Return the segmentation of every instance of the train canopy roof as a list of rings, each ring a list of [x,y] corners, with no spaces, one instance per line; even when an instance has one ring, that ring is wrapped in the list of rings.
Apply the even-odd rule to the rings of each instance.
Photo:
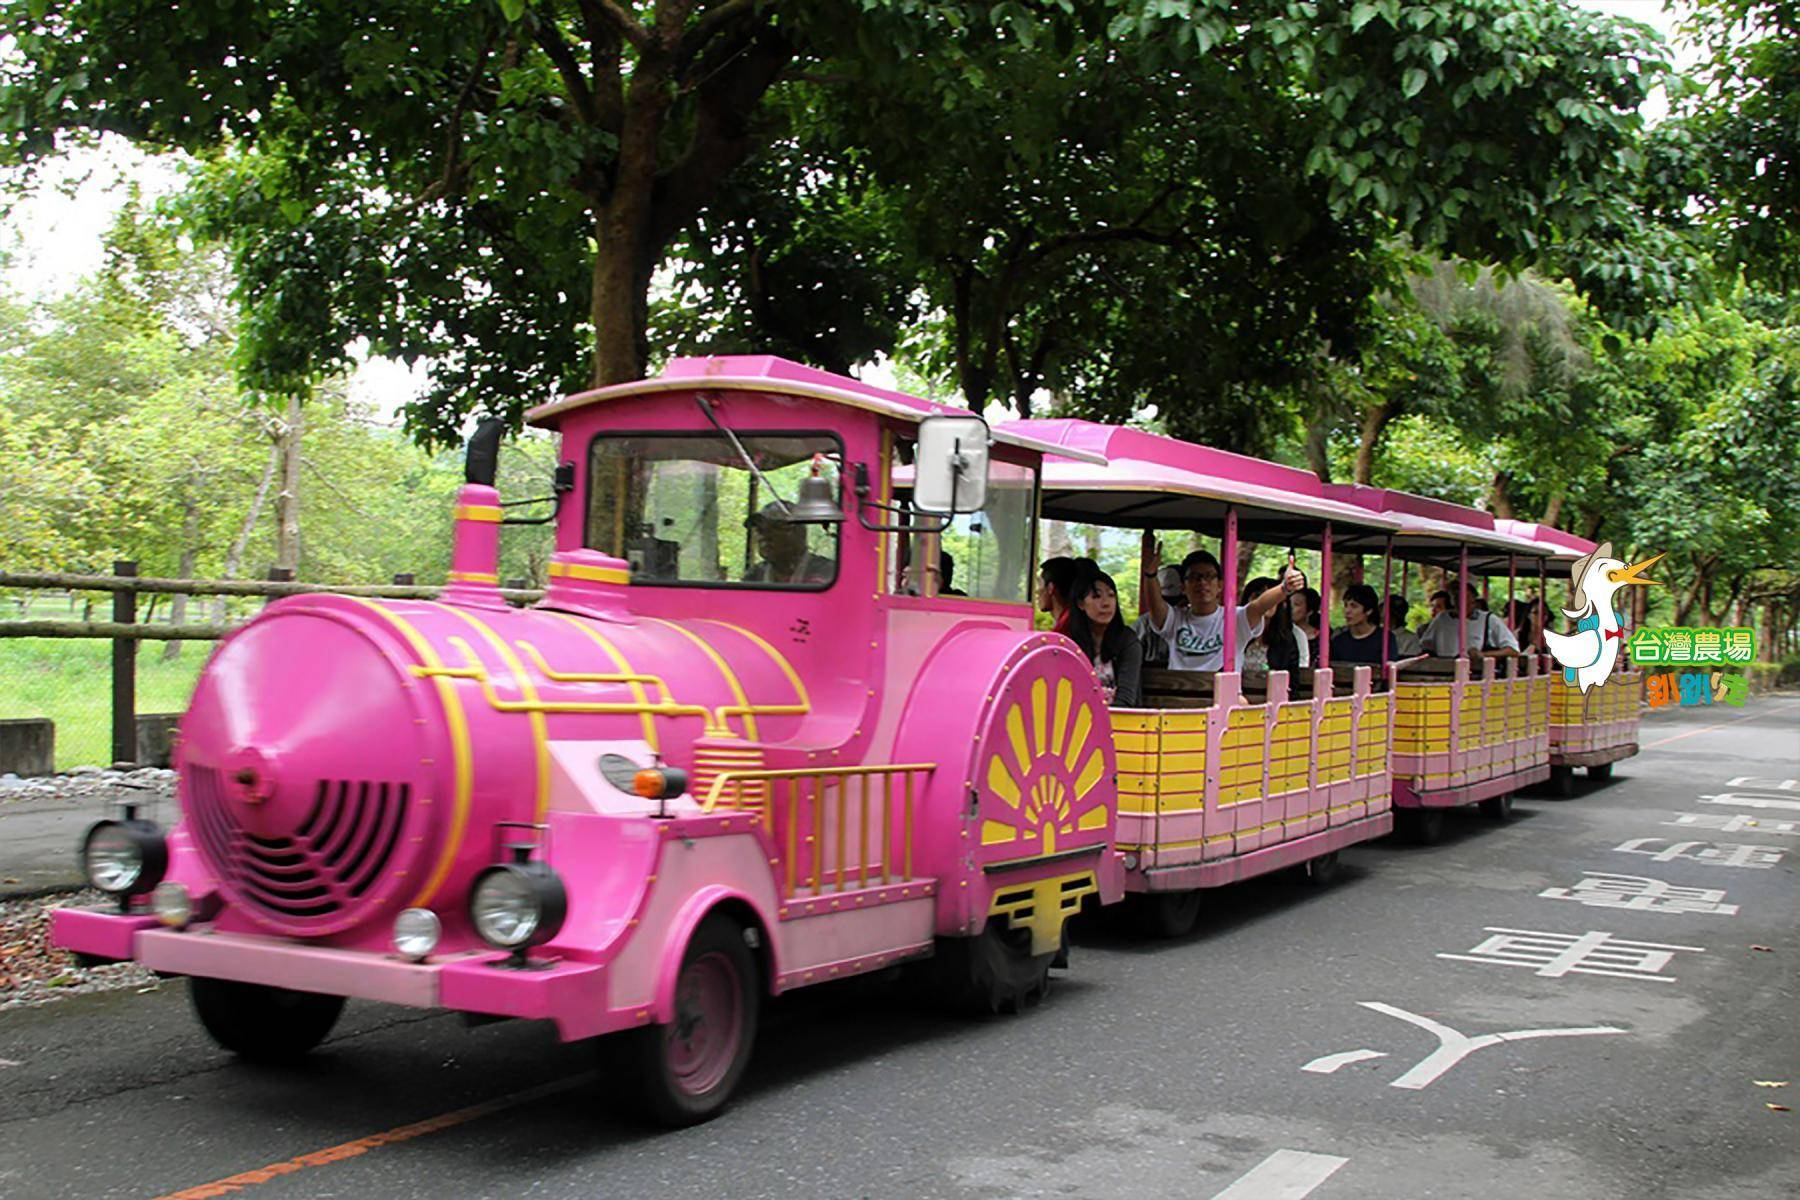
[[[1548,557],[1558,561],[1569,561],[1591,553],[1598,548],[1598,544],[1578,535],[1566,532],[1545,524],[1525,522],[1496,517],[1496,527],[1506,533],[1538,543],[1549,550]]]
[[[1354,484],[1325,484],[1326,495],[1398,518],[1402,526],[1394,541],[1396,557],[1454,567],[1465,544],[1469,550],[1469,569],[1472,574],[1504,574],[1513,568],[1515,558],[1533,562],[1556,559],[1561,551],[1550,542],[1535,540],[1508,529],[1490,513],[1477,508],[1399,491]]]
[[[769,393],[823,400],[914,424],[932,415],[975,416],[965,407],[937,403],[770,355],[674,358],[657,377],[581,392],[534,408],[526,414],[531,425],[554,428],[571,411],[624,398],[698,389]],[[1010,432],[1006,426],[989,426],[995,442],[1045,454],[1055,453],[1103,463],[1103,457],[1043,442],[1024,432]]]
[[[1310,472],[1125,427],[1071,419],[1039,419],[1008,422],[1000,429],[1057,446],[1057,452],[1044,465],[1042,512],[1048,518],[1132,528],[1182,528],[1219,535],[1229,506],[1237,509],[1240,538],[1262,544],[1317,546],[1326,521],[1333,522],[1335,545],[1340,532],[1362,531],[1380,542],[1401,524],[1396,518],[1326,496],[1319,480]]]

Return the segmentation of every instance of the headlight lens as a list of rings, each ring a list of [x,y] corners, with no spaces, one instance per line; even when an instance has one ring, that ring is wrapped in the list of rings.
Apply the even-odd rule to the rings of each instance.
[[[1132,853],[1128,853],[1123,856],[1122,864],[1126,870],[1135,870],[1139,867],[1140,860],[1138,855]]]
[[[193,920],[194,909],[190,893],[184,885],[176,881],[164,881],[155,888],[152,897],[153,912],[161,923],[172,928],[184,928]]]
[[[441,925],[435,913],[428,909],[420,908],[409,908],[402,911],[396,918],[393,931],[393,941],[397,951],[405,957],[421,960],[428,956],[437,946],[441,932]]]
[[[477,880],[470,897],[470,917],[477,934],[489,943],[504,950],[518,950],[550,940],[560,929],[568,907],[565,889],[553,870],[542,862],[514,862],[490,867]]]
[[[509,949],[528,943],[541,918],[537,897],[527,881],[517,873],[501,868],[487,873],[475,888],[472,901],[472,919],[479,934],[492,944]]]
[[[141,848],[120,822],[102,822],[91,831],[84,849],[84,865],[87,876],[94,886],[109,893],[126,893],[141,876],[144,863]]]
[[[123,820],[103,820],[90,827],[82,846],[80,858],[85,875],[95,887],[118,896],[135,896],[151,891],[162,879],[168,863],[168,845],[160,829],[152,822],[129,817]]]

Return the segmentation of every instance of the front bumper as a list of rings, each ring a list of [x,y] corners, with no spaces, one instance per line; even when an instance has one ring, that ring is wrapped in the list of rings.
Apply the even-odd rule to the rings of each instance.
[[[573,1040],[648,1022],[648,1010],[609,1011],[604,965],[564,960],[542,960],[523,970],[499,966],[508,957],[500,951],[472,951],[422,963],[363,951],[321,947],[263,937],[216,932],[202,926],[181,930],[165,929],[152,917],[101,910],[64,908],[52,913],[51,943],[64,949],[112,960],[134,960],[158,972],[228,980],[426,1008],[554,1021],[563,1040]]]

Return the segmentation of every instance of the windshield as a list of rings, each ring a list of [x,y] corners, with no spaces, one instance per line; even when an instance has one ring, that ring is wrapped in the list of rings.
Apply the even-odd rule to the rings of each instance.
[[[716,433],[600,435],[591,445],[585,545],[628,561],[634,583],[681,584],[822,590],[835,582],[838,563],[838,526],[825,524],[797,524],[783,520],[780,505],[724,437]],[[841,444],[830,434],[738,434],[739,441],[783,501],[792,503],[816,453],[842,462]]]

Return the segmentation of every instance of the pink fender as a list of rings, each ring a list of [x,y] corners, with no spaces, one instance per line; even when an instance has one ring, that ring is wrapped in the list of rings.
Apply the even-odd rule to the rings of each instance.
[[[675,992],[682,960],[687,946],[699,924],[719,904],[732,901],[740,902],[753,911],[762,927],[758,932],[767,958],[767,989],[773,995],[779,974],[779,950],[773,931],[778,928],[777,922],[745,892],[723,885],[716,884],[702,888],[687,899],[670,925],[669,933],[660,962],[653,1004],[654,1018],[658,1023],[670,1023],[674,1018]]]

